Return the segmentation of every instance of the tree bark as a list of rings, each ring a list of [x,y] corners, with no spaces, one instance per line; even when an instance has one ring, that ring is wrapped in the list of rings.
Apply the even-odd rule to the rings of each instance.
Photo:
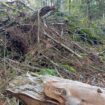
[[[105,105],[105,89],[104,89],[100,87],[93,86],[83,83],[77,81],[69,80],[57,77],[51,76],[41,76],[35,75],[39,77],[31,76],[29,73],[28,75],[20,77],[20,76],[16,78],[16,79],[10,82],[9,87],[7,90],[7,92],[11,94],[13,96],[21,100],[27,105]]]

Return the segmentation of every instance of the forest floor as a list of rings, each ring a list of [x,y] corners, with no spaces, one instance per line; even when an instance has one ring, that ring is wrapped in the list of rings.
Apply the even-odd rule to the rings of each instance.
[[[86,42],[73,40],[74,35],[73,37],[72,33],[68,33],[69,27],[67,23],[63,20],[59,21],[59,20],[52,19],[52,16],[49,20],[48,19],[46,24],[41,20],[37,21],[37,19],[33,21],[34,20],[30,21],[29,20],[23,21],[21,16],[20,20],[16,20],[16,16],[13,22],[9,21],[5,24],[4,25],[4,20],[1,20],[1,24],[0,35],[3,37],[0,37],[0,46],[1,50],[0,63],[0,100],[6,100],[7,104],[9,101],[5,95],[5,90],[8,85],[9,82],[14,79],[14,77],[21,75],[28,72],[32,72],[37,73],[42,75],[47,74],[61,77],[65,78],[79,81],[93,85],[103,87],[105,88],[105,62],[102,57],[100,50],[105,48],[105,42],[101,45],[90,45]],[[9,25],[13,23],[14,21],[14,25]],[[21,24],[16,24],[19,23]]]

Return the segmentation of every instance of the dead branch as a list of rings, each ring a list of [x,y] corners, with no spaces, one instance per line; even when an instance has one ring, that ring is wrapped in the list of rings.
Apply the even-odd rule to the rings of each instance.
[[[49,35],[48,36],[47,32],[44,31],[44,35],[45,35],[49,38],[53,40],[55,42],[60,45],[71,53],[78,57],[78,58],[82,58],[82,56],[78,54],[68,47],[62,43],[55,39]]]

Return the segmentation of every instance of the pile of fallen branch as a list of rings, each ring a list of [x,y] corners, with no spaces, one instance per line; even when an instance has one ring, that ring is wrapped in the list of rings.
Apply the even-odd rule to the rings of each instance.
[[[88,71],[96,70],[100,71],[100,67],[96,67],[100,65],[102,70],[104,71],[104,62],[101,61],[99,57],[98,53],[92,52],[92,51],[88,49],[88,51],[82,46],[80,44],[73,41],[72,40],[67,32],[68,28],[68,23],[64,21],[66,20],[58,20],[60,21],[54,20],[48,21],[48,15],[46,15],[50,10],[53,10],[52,15],[54,15],[55,9],[54,7],[45,7],[33,13],[33,10],[26,6],[25,5],[24,3],[15,1],[14,2],[10,3],[12,2],[1,3],[2,9],[3,14],[4,13],[6,18],[2,17],[1,21],[0,22],[0,37],[1,35],[0,45],[2,49],[1,51],[2,53],[1,57],[2,61],[5,61],[6,65],[9,65],[9,67],[14,69],[17,71],[18,69],[20,73],[21,70],[28,70],[36,72],[41,70],[41,68],[52,68],[56,70],[58,76],[60,76],[68,78],[76,78],[74,74],[69,71],[67,67],[66,68],[62,65],[68,65],[73,67],[76,69],[81,70],[90,70]],[[11,13],[13,13],[15,9],[16,9],[17,14],[15,16]],[[4,8],[9,11],[5,15],[5,11],[3,11],[3,7]],[[17,10],[19,9],[18,7],[20,4],[21,10]],[[81,74],[78,78],[76,79],[81,78]],[[27,8],[25,10],[21,7]],[[29,13],[26,11],[28,8],[29,12]],[[14,5],[16,8],[13,8]],[[43,14],[45,15],[41,15],[42,14]]]

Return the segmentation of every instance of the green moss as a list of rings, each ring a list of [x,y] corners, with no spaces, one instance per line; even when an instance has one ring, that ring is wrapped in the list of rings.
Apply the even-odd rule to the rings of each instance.
[[[38,72],[38,74],[43,75],[49,75],[56,76],[57,75],[55,70],[53,69],[47,68],[43,68],[39,71],[41,72]]]
[[[62,67],[63,67],[69,71],[72,72],[76,72],[76,69],[73,67],[66,64],[62,65]]]

